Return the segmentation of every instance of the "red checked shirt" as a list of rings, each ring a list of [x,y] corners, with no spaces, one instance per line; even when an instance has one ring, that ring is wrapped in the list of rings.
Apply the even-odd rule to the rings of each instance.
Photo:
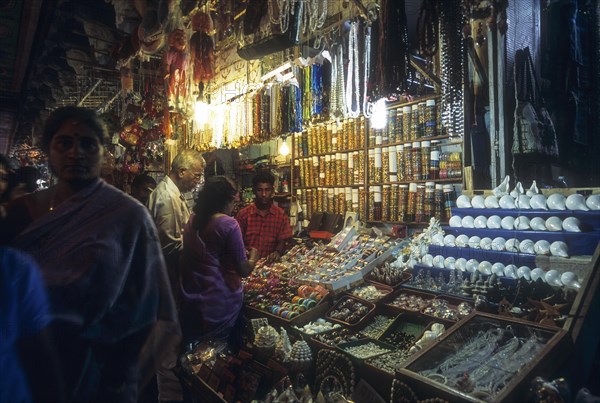
[[[259,257],[264,257],[275,251],[278,241],[293,237],[293,235],[288,218],[283,209],[272,204],[270,208],[264,216],[260,214],[254,203],[239,211],[236,218],[239,223],[243,236],[244,242],[246,248],[256,248],[259,253]]]

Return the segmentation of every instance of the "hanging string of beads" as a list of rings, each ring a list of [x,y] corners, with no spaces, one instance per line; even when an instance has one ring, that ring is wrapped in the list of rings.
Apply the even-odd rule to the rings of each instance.
[[[332,56],[332,65],[330,99],[330,117],[335,118],[341,118],[345,116],[346,110],[344,91],[345,84],[344,82],[343,53],[343,44],[335,44]]]
[[[370,70],[371,48],[371,27],[367,26],[365,29],[364,46],[364,63],[363,82],[363,113],[366,118],[371,118],[370,108],[370,104],[368,101],[368,96],[367,91],[369,79]]]
[[[352,22],[350,27],[348,47],[349,48],[348,67],[348,71],[346,83],[346,101],[347,115],[352,118],[357,118],[360,114],[360,89],[359,68],[358,45],[358,27],[356,22]]]

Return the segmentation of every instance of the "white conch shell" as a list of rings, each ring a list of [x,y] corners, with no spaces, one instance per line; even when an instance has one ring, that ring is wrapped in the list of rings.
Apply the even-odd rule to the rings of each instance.
[[[560,278],[561,281],[566,287],[571,288],[578,289],[582,286],[581,285],[577,277],[573,272],[567,271],[562,274]]]
[[[526,191],[526,195],[530,197],[531,197],[536,194],[538,194],[540,193],[536,183],[536,180],[533,180],[531,187]]]
[[[466,271],[466,267],[467,261],[466,259],[461,257],[461,258],[456,259],[455,264],[455,268],[460,270],[464,272]]]
[[[492,273],[492,263],[484,260],[485,261],[480,262],[478,267],[478,271],[483,274],[487,275],[491,275]]]
[[[564,195],[563,195],[559,193],[554,193],[547,197],[547,205],[549,209],[554,210],[565,210],[566,208]]]
[[[489,209],[495,208],[499,208],[498,198],[496,196],[492,195],[485,197],[484,203],[485,207]]]
[[[568,252],[568,247],[565,242],[561,241],[556,241],[550,244],[550,251],[553,256],[564,257],[569,257]]]
[[[468,245],[469,247],[475,249],[479,249],[480,247],[481,238],[478,236],[472,236],[469,238]]]
[[[507,194],[507,195],[502,196],[499,201],[499,204],[501,208],[506,209],[514,209],[516,208],[515,201],[513,197]]]
[[[517,269],[517,275],[519,278],[523,278],[528,281],[532,280],[530,276],[531,270],[529,267],[526,266],[522,266]]]
[[[445,259],[444,256],[440,255],[436,255],[433,259],[432,264],[433,262],[433,267],[440,268],[444,268],[444,263]]]
[[[469,215],[465,216],[464,216],[461,221],[463,229],[464,228],[474,228],[474,218],[471,216],[467,216]]]
[[[547,283],[552,286],[562,286],[562,283],[560,279],[560,273],[555,269],[554,269],[547,271],[544,277]]]
[[[504,195],[508,194],[509,188],[510,176],[506,175],[504,179],[496,188],[492,189],[492,194],[498,198],[499,198]]]
[[[474,195],[471,200],[471,206],[474,208],[482,208],[480,209],[486,208],[485,204],[485,200],[483,196],[479,195]]]
[[[452,234],[447,234],[444,238],[444,245],[449,247],[453,247],[456,246],[455,241],[456,237]]]
[[[497,262],[492,265],[492,273],[496,275],[497,276],[504,276],[504,270],[505,266],[504,264],[500,262]]]
[[[444,246],[444,234],[440,233],[436,233],[436,234],[432,236],[431,240],[431,244],[438,246]]]
[[[464,234],[459,234],[455,239],[455,245],[459,247],[466,247],[468,242],[469,238],[468,236]]]
[[[492,250],[498,251],[502,251],[506,249],[505,248],[506,240],[502,237],[497,237],[492,240]]]
[[[544,270],[538,267],[537,267],[532,270],[531,271],[530,276],[532,281],[536,281],[539,279],[543,279],[541,280],[545,282],[545,274],[546,274]]]
[[[491,250],[492,248],[492,239],[488,237],[483,237],[485,238],[481,238],[480,244],[480,248],[486,250]]]
[[[550,253],[550,242],[546,240],[538,240],[534,245],[534,250],[536,254],[541,255],[549,255]]]
[[[522,209],[531,209],[529,196],[528,196],[524,194],[520,194],[515,200],[515,204],[517,208]]]
[[[468,261],[467,259],[466,270],[471,273],[472,273],[478,270],[479,265],[479,261],[475,259],[469,259]]]
[[[430,254],[425,254],[425,255],[421,257],[421,264],[428,267],[432,267],[433,265],[433,256]]]
[[[528,217],[524,216],[518,216],[514,221],[513,226],[514,224],[514,229],[519,230],[527,230],[531,228],[530,225],[530,221]]]
[[[507,240],[505,245],[505,249],[510,252],[518,252],[519,250],[520,241],[516,238],[511,238]]]
[[[471,202],[468,196],[466,195],[460,195],[456,200],[456,206],[459,208],[470,208],[472,207]]]
[[[528,254],[536,254],[535,249],[534,245],[535,245],[533,241],[529,239],[524,239],[526,240],[522,240],[519,244],[519,250],[521,253]]]
[[[500,216],[496,215],[491,215],[493,216],[488,217],[487,222],[487,227],[491,229],[498,229],[502,228],[501,225],[501,220]]]
[[[544,195],[542,194],[535,194],[530,197],[530,207],[533,209],[540,209],[547,210],[547,201]]]
[[[586,201],[584,196],[580,194],[576,193],[569,195],[566,199],[565,204],[568,210],[575,210],[588,211],[589,209],[586,204]]]
[[[521,195],[525,194],[525,192],[521,182],[517,182],[517,183],[514,189],[510,193],[511,196],[516,199]]]
[[[545,231],[547,230],[544,219],[540,217],[534,217],[530,219],[530,228],[536,231]]]
[[[586,200],[586,204],[589,209],[592,210],[600,210],[600,195],[596,194],[592,195],[590,195]]]
[[[501,219],[501,227],[506,230],[510,230],[514,229],[514,221],[515,221],[514,217],[510,216],[506,216]]]
[[[513,264],[508,264],[510,265],[506,265],[504,269],[504,276],[516,279],[517,277],[517,273],[518,267]]]
[[[455,268],[456,257],[449,256],[444,259],[444,267],[449,269],[454,270]]]
[[[459,228],[462,227],[462,220],[460,216],[453,216],[449,219],[449,223],[450,227],[455,227]]]
[[[568,217],[563,220],[562,224],[562,228],[566,231],[571,232],[581,232],[580,225],[581,227],[581,223],[579,219],[575,217]]]
[[[545,224],[547,230],[550,231],[559,232],[557,231],[562,231],[562,221],[559,217],[555,216],[550,216],[552,217],[547,218]]]
[[[488,221],[487,217],[481,215],[474,218],[474,227],[480,229],[487,228],[487,221]]]

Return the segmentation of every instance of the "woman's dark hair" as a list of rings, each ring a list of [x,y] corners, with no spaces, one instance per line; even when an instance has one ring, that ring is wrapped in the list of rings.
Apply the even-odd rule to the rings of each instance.
[[[259,183],[267,183],[271,185],[272,186],[274,186],[275,178],[273,174],[270,171],[266,170],[261,170],[254,176],[252,181],[253,187],[254,188],[256,188]]]
[[[193,225],[196,230],[201,231],[205,228],[213,214],[221,212],[226,205],[233,200],[238,192],[237,187],[234,182],[224,176],[215,176],[207,179],[203,187],[198,193],[193,210],[195,214]]]
[[[73,106],[66,106],[54,110],[46,120],[42,136],[42,148],[47,152],[49,151],[51,140],[65,122],[70,119],[74,119],[92,129],[97,136],[101,144],[105,144],[108,137],[108,132],[105,124],[96,113],[95,111],[83,107]]]

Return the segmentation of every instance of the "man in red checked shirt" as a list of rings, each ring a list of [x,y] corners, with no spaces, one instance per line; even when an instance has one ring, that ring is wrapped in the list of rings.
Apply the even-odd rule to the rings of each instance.
[[[253,181],[253,192],[255,196],[254,203],[240,210],[236,216],[240,226],[246,248],[256,248],[259,253],[259,258],[266,257],[267,263],[271,263],[279,260],[284,250],[287,241],[293,235],[288,218],[283,209],[274,205],[272,199],[274,191],[274,177],[269,171],[261,171],[254,176]]]

